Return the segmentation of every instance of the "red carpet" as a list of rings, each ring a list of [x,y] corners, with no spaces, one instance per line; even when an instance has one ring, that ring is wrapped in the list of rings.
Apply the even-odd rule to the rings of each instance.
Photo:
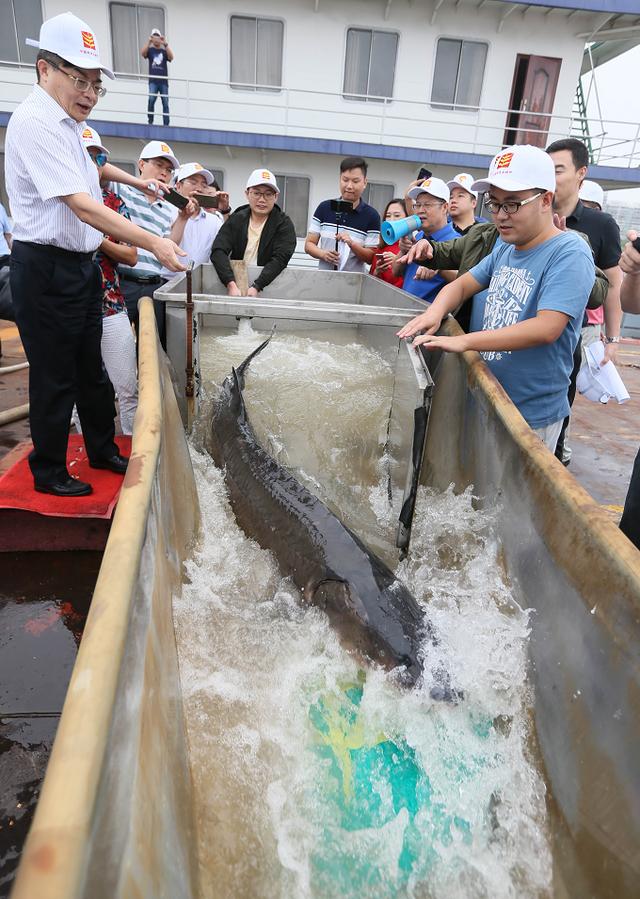
[[[88,496],[73,498],[63,498],[36,492],[33,485],[33,479],[27,459],[31,446],[26,447],[23,455],[0,479],[0,509],[22,510],[47,516],[77,518],[96,518],[109,519],[116,503],[123,480],[123,476],[104,470],[93,469],[89,466],[82,435],[72,435],[69,439],[67,458],[67,466],[71,475],[91,484],[94,492]],[[122,454],[129,457],[131,448],[131,436],[117,436],[115,440]]]

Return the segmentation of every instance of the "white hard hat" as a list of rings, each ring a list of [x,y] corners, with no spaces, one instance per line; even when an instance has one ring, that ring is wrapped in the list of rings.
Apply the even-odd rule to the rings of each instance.
[[[96,130],[85,124],[81,136],[82,141],[85,148],[95,147],[104,152],[108,157],[109,151],[101,142],[101,138]]]
[[[468,173],[463,173],[456,174],[453,179],[447,182],[447,186],[451,191],[455,188],[461,188],[466,191],[476,199],[477,199],[478,193],[471,188],[474,181],[473,176]]]
[[[277,184],[275,176],[271,171],[264,169],[255,169],[250,175],[246,185],[246,189],[262,185],[266,185],[271,186],[279,194],[279,188]]]
[[[140,153],[139,159],[146,160],[160,158],[165,158],[170,161],[174,169],[179,168],[179,162],[173,151],[169,145],[163,141],[156,140],[152,140],[145,145]]]
[[[556,190],[555,169],[551,157],[541,148],[523,144],[503,148],[492,160],[487,176],[474,182],[471,186],[474,191],[487,192],[491,186],[508,191],[518,191],[539,188],[552,192]]]
[[[110,78],[114,78],[114,73],[100,61],[99,47],[95,34],[89,26],[70,11],[56,16],[43,22],[40,29],[39,40],[27,38],[26,43],[30,46],[54,53],[70,64],[80,69],[99,69]]]
[[[195,162],[187,163],[181,165],[175,174],[174,179],[176,183],[194,175],[202,175],[205,179],[208,186],[209,186],[213,183],[214,179],[213,173],[209,170],[205,168],[199,163]]]
[[[594,181],[584,180],[579,191],[579,199],[597,203],[602,210],[604,203],[604,192],[601,186]]]
[[[436,177],[432,177],[425,180],[419,185],[410,189],[407,194],[408,198],[415,199],[422,193],[427,193],[446,202],[450,201],[450,191],[448,186],[443,180]]]

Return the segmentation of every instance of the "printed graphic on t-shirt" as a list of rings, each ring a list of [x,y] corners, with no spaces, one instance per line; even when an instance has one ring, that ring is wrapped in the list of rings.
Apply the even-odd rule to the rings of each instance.
[[[493,274],[490,282],[484,310],[482,330],[494,330],[516,324],[520,320],[520,316],[525,308],[535,282],[535,278],[527,268],[522,268],[503,266]],[[481,354],[486,361],[499,360],[505,355],[510,355],[512,351],[486,351]]]
[[[152,66],[158,68],[163,65],[163,56],[162,52],[157,54],[153,54],[152,59]]]

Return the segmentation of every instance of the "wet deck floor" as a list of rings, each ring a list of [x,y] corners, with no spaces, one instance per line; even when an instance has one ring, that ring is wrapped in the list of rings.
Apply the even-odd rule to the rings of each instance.
[[[9,554],[0,552],[0,783],[0,899],[8,895],[22,845],[28,831],[88,609],[101,558],[101,553],[53,553]],[[600,405],[578,396],[574,405],[570,443],[574,454],[569,470],[617,522],[620,516],[635,455],[640,444],[640,341],[621,345],[618,367],[632,399],[628,403]],[[28,370],[2,375],[1,368],[25,360],[15,325],[0,321],[0,412],[28,402]],[[29,439],[28,418],[0,427],[0,475],[6,466],[12,450]]]

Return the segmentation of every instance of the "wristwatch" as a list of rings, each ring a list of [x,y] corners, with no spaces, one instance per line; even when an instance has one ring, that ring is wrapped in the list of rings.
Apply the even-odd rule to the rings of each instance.
[[[615,344],[620,343],[620,336],[612,337],[605,336],[605,343],[610,344]]]
[[[232,210],[231,207],[227,207],[226,209],[217,208],[219,209],[217,211],[224,215],[230,214]]]

